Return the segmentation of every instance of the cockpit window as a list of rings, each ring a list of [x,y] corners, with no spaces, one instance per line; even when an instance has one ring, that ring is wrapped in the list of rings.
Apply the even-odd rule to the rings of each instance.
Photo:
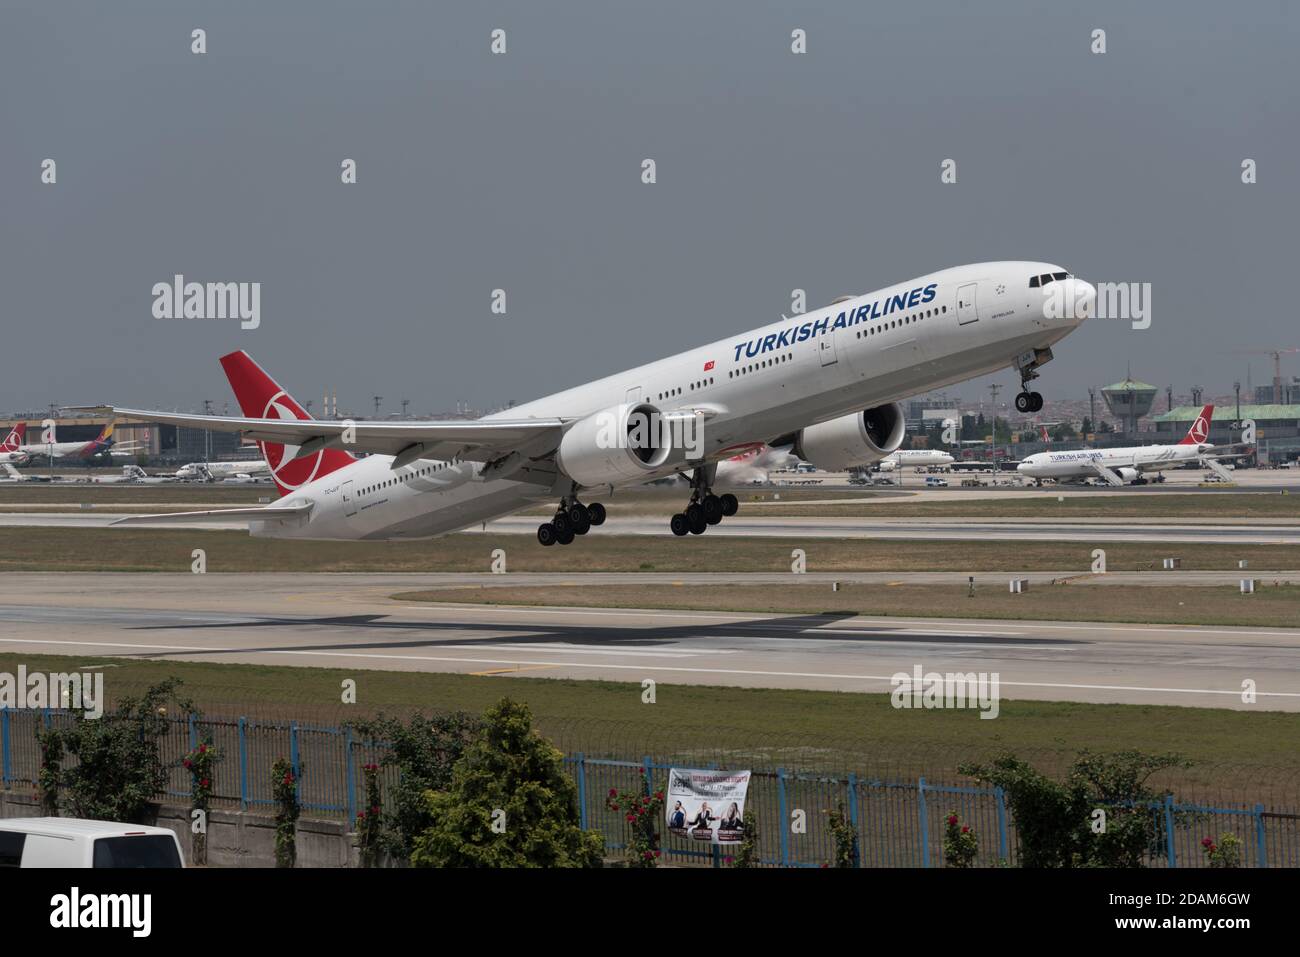
[[[1053,282],[1071,278],[1071,274],[1066,272],[1053,273],[1030,277],[1029,284],[1030,288],[1037,288],[1044,287]]]

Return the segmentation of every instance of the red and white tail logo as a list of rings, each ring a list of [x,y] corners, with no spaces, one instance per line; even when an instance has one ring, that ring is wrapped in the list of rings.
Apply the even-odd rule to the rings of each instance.
[[[240,350],[222,357],[220,361],[244,415],[251,418],[312,420],[311,416],[255,362],[244,351]],[[299,447],[260,442],[259,446],[282,496],[355,461],[355,457],[341,449],[327,449],[295,459]]]
[[[1203,407],[1184,438],[1177,444],[1181,445],[1200,444],[1208,440],[1214,407],[1211,403]]]
[[[0,452],[14,452],[18,451],[22,444],[25,437],[26,427],[26,422],[19,422],[10,430],[3,443],[0,443]]]

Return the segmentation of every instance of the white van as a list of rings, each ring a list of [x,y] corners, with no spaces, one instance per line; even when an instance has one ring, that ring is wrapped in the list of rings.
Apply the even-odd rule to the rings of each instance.
[[[92,820],[64,818],[0,818],[0,868],[180,868],[184,866],[180,843],[170,829]]]

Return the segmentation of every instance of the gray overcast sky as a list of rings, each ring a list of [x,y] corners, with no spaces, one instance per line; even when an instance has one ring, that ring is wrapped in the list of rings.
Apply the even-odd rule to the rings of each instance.
[[[774,320],[801,286],[814,306],[953,264],[1010,257],[1053,260],[1092,280],[1153,283],[1153,327],[1093,321],[1064,342],[1040,383],[1048,397],[1076,396],[1132,373],[1158,385],[1226,391],[1251,362],[1256,384],[1269,379],[1269,360],[1228,355],[1231,349],[1300,345],[1295,312],[1300,125],[1296,3],[756,2],[233,2],[0,0],[0,411],[99,401],[167,408],[231,399],[216,356],[242,346],[302,400],[334,386],[344,409],[367,411],[376,392],[389,412],[406,396],[417,411],[525,400]],[[151,286],[178,273],[197,281],[261,281],[262,327],[152,319]],[[508,316],[489,313],[492,288],[507,290]],[[507,30],[508,54],[490,55],[489,31]],[[1240,184],[1242,158],[1258,161],[1259,184]],[[207,29],[208,54],[190,54],[190,31]],[[358,185],[339,183],[344,157],[358,161]],[[808,54],[790,54],[790,31],[807,30]],[[1091,29],[1107,30],[1107,54],[1089,53]],[[940,184],[940,162],[957,160],[958,184]],[[58,185],[38,181],[45,157],[57,160]],[[658,184],[641,185],[640,162],[657,160]]]

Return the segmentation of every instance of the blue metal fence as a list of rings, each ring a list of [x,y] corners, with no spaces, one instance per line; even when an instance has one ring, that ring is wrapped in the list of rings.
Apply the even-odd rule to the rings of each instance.
[[[778,769],[753,769],[746,801],[758,820],[760,861],[764,866],[821,867],[834,858],[829,812],[843,808],[855,830],[858,843],[858,867],[942,867],[945,818],[952,811],[976,833],[980,865],[1016,864],[1019,858],[1015,825],[1001,789],[882,779]],[[288,757],[297,773],[303,811],[355,821],[364,781],[360,768],[369,763],[382,764],[383,743],[358,739],[350,728],[240,719],[203,719],[202,731],[223,756],[213,769],[214,806],[249,810],[273,805],[271,767],[279,757]],[[1200,867],[1208,865],[1200,840],[1232,833],[1241,841],[1242,867],[1300,867],[1300,813],[1295,809],[1267,809],[1262,805],[1223,807],[1178,802],[1170,796],[1150,808],[1163,846],[1149,863],[1158,867]],[[592,758],[578,752],[563,759],[577,789],[581,826],[603,832],[608,849],[619,850],[626,836],[624,815],[606,807],[608,793],[635,790],[665,779],[670,765],[648,756],[637,759]],[[40,766],[38,730],[71,723],[67,712],[0,709],[0,786],[35,786]],[[162,744],[162,758],[170,767],[165,796],[187,798],[191,781],[179,761],[198,744],[200,729],[185,718],[175,718]],[[661,843],[665,860],[725,867],[732,851],[666,833]],[[381,769],[381,784],[385,789],[397,781],[393,768]]]

